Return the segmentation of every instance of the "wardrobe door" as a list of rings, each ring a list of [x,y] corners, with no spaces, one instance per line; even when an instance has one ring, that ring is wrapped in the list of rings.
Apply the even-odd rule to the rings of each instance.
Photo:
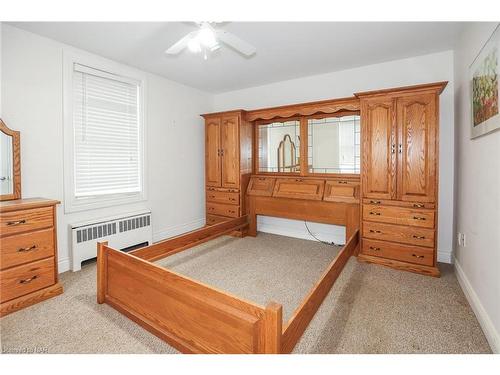
[[[220,135],[221,139],[222,159],[222,187],[231,188],[239,188],[240,175],[240,171],[239,167],[240,163],[239,154],[240,156],[239,147],[239,116],[233,116],[223,117],[222,120]]]
[[[205,154],[206,170],[206,186],[221,187],[221,175],[220,138],[221,118],[211,118],[206,120],[205,136],[206,138]]]
[[[381,98],[367,99],[361,100],[361,124],[362,146],[362,176],[363,196],[366,198],[383,199],[396,199],[396,129],[394,121],[394,102],[393,98],[383,97]]]
[[[437,135],[437,115],[436,108],[437,94],[422,94],[418,95],[398,98],[397,103],[398,145],[398,199],[404,201],[435,202],[437,151],[436,153]]]

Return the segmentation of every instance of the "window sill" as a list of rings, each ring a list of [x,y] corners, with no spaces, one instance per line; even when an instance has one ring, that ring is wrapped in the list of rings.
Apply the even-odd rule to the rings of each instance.
[[[126,194],[103,198],[74,199],[66,200],[64,207],[65,214],[104,208],[119,205],[123,205],[135,203],[143,201],[147,199],[144,193],[138,193],[136,194]]]

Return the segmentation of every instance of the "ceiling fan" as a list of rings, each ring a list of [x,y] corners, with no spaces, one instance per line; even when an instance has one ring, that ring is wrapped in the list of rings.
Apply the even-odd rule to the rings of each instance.
[[[165,51],[166,54],[171,55],[178,55],[183,49],[187,48],[194,53],[203,53],[204,59],[207,60],[210,53],[214,52],[220,48],[221,44],[225,44],[243,55],[249,57],[256,53],[256,48],[228,31],[214,28],[210,22],[202,22],[197,23],[198,29],[189,33],[178,41]]]

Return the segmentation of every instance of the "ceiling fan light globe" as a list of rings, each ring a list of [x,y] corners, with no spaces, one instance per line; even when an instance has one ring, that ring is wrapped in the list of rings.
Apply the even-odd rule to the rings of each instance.
[[[199,41],[198,42],[197,38],[192,38],[188,43],[188,48],[191,52],[196,53],[201,52],[201,47]]]
[[[210,28],[206,27],[200,30],[197,35],[197,38],[200,44],[201,44],[207,48],[211,49],[218,45],[218,42],[215,36],[215,34]]]

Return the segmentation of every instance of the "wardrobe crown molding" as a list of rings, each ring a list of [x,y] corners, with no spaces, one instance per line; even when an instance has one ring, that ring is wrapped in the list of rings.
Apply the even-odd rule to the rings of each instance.
[[[415,85],[375,90],[368,91],[355,93],[353,94],[358,98],[370,96],[388,95],[386,94],[396,95],[400,93],[405,92],[411,91],[413,93],[420,91],[432,91],[437,92],[438,95],[441,94],[448,83],[448,81],[441,81],[432,83]]]
[[[288,118],[298,116],[309,116],[317,114],[331,114],[346,111],[351,111],[353,112],[360,111],[360,99],[366,97],[390,95],[397,95],[407,91],[413,93],[433,91],[440,95],[448,83],[448,81],[441,81],[432,83],[407,86],[360,92],[354,93],[352,97],[347,97],[300,103],[249,110],[239,109],[203,114],[201,116],[206,119],[223,115],[234,115],[239,114],[247,121],[251,122],[259,120],[269,120],[281,118]]]

